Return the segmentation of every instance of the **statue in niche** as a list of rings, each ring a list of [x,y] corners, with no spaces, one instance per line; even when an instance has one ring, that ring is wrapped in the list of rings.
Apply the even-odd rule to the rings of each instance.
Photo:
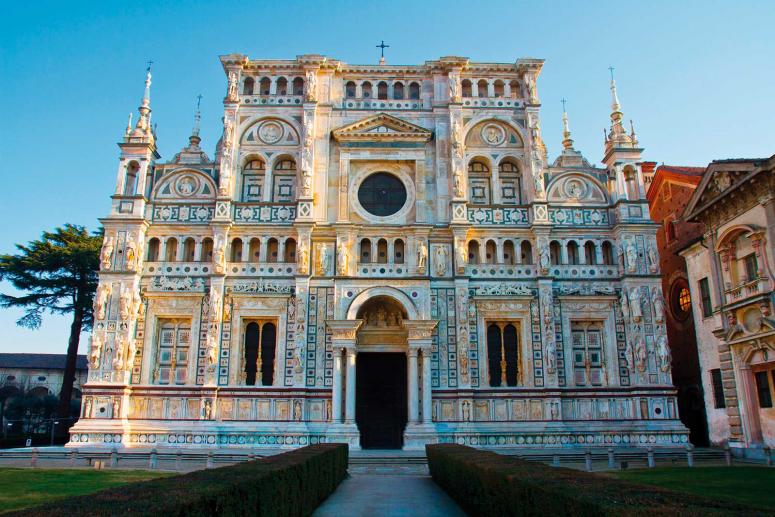
[[[532,74],[524,75],[524,82],[527,92],[528,102],[535,105],[538,101],[536,93],[536,87],[535,80]]]
[[[215,243],[213,251],[213,261],[214,269],[217,274],[223,274],[225,271],[225,253],[226,241],[225,237],[221,235],[217,235],[215,239]]]
[[[121,287],[119,301],[119,313],[120,319],[126,321],[131,317],[134,298],[133,293],[133,289],[129,286],[125,285]]]
[[[102,270],[109,270],[112,265],[112,257],[115,245],[114,237],[108,236],[105,240],[102,247],[100,255],[100,260]]]
[[[298,273],[304,275],[308,273],[309,255],[309,251],[307,245],[302,241],[299,246],[298,259]]]
[[[123,334],[117,334],[115,338],[115,347],[113,359],[112,364],[113,368],[117,371],[123,370],[124,366],[124,352],[125,347],[124,338]]]
[[[620,301],[621,309],[624,320],[627,321],[630,319],[630,307],[626,287],[621,289]]]
[[[449,89],[449,98],[450,102],[459,102],[460,98],[460,87],[458,77],[454,75],[449,75],[448,83]]]
[[[659,264],[659,260],[657,252],[655,246],[651,242],[647,249],[647,256],[649,265],[649,269],[651,273],[656,273],[658,269]]]
[[[100,357],[103,345],[103,337],[100,335],[94,334],[89,338],[90,344],[89,348],[90,352],[89,355],[90,365],[92,369],[97,369],[100,364]]]
[[[553,321],[553,303],[552,294],[550,289],[547,289],[542,292],[541,297],[541,302],[544,320],[544,323],[548,325]]]
[[[313,167],[313,161],[314,139],[311,130],[308,129],[305,133],[304,139],[304,143],[302,149],[301,166],[303,172],[310,173]]]
[[[468,383],[469,372],[468,369],[469,360],[468,355],[467,336],[463,336],[461,335],[457,352],[458,356],[458,360],[460,365],[460,373],[461,379],[463,383]]]
[[[138,257],[138,249],[137,241],[133,234],[130,233],[127,237],[125,248],[125,264],[126,270],[130,271],[134,271],[137,269]]]
[[[210,293],[208,305],[209,305],[209,310],[207,316],[210,322],[216,322],[220,320],[221,314],[221,298],[219,290],[217,287],[211,287]]]
[[[634,243],[629,239],[625,245],[626,268],[628,272],[632,273],[636,272],[637,268],[637,251]]]
[[[211,420],[212,416],[212,403],[209,399],[205,399],[203,402],[202,413],[202,419],[207,420]]]
[[[453,149],[457,150],[462,147],[463,140],[462,139],[462,130],[460,122],[457,118],[453,118],[451,122],[450,132],[450,136],[451,142]]]
[[[440,245],[435,248],[435,268],[436,276],[445,276],[447,272],[447,266],[448,252],[446,246]]]
[[[543,171],[542,162],[538,154],[538,150],[534,148],[533,151],[533,168],[532,175],[534,183],[534,188],[537,196],[541,196],[544,190],[543,179]]]
[[[111,292],[111,285],[107,283],[101,283],[97,289],[94,299],[93,307],[94,311],[94,316],[96,320],[101,320],[105,318],[106,314],[106,306],[109,300]]]
[[[339,275],[346,275],[349,269],[348,266],[349,255],[346,243],[342,241],[339,243],[337,251],[337,269]]]
[[[231,298],[228,294],[224,300],[223,309],[223,316],[222,321],[227,322],[231,321]]]
[[[238,101],[238,79],[236,71],[230,71],[229,74],[227,93],[227,99],[230,101]]]
[[[294,400],[293,413],[293,419],[296,421],[301,421],[302,417],[302,406],[300,401],[296,400],[295,402]]]
[[[119,399],[117,398],[113,398],[112,403],[112,417],[115,418],[121,418],[120,411],[120,406]]]
[[[217,334],[218,330],[218,325],[211,325],[208,331],[206,341],[206,352],[208,371],[211,371],[217,363],[217,356],[218,338]]]
[[[664,321],[665,310],[664,309],[664,301],[659,287],[654,287],[652,290],[652,294],[651,298],[654,310],[654,316],[655,322],[660,323]]]
[[[225,154],[231,150],[233,144],[232,139],[233,141],[234,127],[230,117],[224,118],[223,143],[222,141],[223,149],[223,154]]]
[[[426,270],[427,264],[428,254],[428,250],[423,240],[419,240],[417,246],[417,269],[420,274],[424,274]]]
[[[556,343],[553,336],[546,336],[546,351],[547,373],[554,373],[556,370]]]
[[[672,358],[666,335],[662,334],[657,340],[657,354],[659,359],[660,367],[661,371],[666,373],[670,371]]]
[[[456,253],[457,267],[458,271],[462,273],[465,272],[465,267],[467,263],[467,253],[466,246],[464,241],[460,240],[456,246]]]
[[[317,102],[317,73],[313,70],[309,70],[306,74],[306,100],[309,102]]]
[[[549,270],[551,262],[550,257],[550,252],[548,243],[544,239],[541,243],[539,250],[539,263],[541,270],[542,274],[547,274]]]
[[[463,184],[463,179],[462,174],[459,169],[455,168],[455,171],[453,175],[454,197],[458,199],[461,199],[465,197],[465,190]]]
[[[325,417],[326,421],[331,421],[332,419],[332,404],[330,399],[325,400]]]
[[[626,346],[625,353],[625,358],[628,370],[628,371],[633,372],[634,370],[634,350],[632,346],[632,342],[628,341]]]
[[[638,287],[633,287],[630,291],[630,307],[632,318],[635,323],[640,322],[642,316],[642,312],[641,289]]]
[[[92,401],[91,397],[87,397],[85,401],[84,408],[84,412],[83,417],[88,418],[92,417]]]
[[[472,421],[471,420],[471,405],[470,401],[467,401],[467,400],[462,402],[462,411],[463,421],[468,422]]]
[[[330,269],[330,264],[331,258],[328,246],[322,244],[319,249],[319,274],[323,276],[328,276]]]
[[[642,372],[646,371],[647,363],[647,357],[648,357],[644,339],[640,336],[636,337],[635,354],[635,361],[637,369]]]

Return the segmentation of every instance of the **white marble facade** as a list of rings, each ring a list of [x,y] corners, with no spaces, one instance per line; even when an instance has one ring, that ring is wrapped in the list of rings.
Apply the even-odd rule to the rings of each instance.
[[[82,418],[71,432],[71,445],[290,447],[326,441],[344,441],[359,447],[363,422],[358,395],[359,353],[403,354],[406,363],[379,375],[395,375],[405,390],[403,448],[417,448],[430,441],[506,447],[673,446],[685,443],[688,435],[677,416],[655,244],[656,227],[649,219],[636,134],[624,128],[614,82],[603,168],[594,167],[574,149],[566,119],[562,154],[550,165],[542,138],[536,82],[544,61],[524,58],[512,63],[474,63],[463,57],[445,57],[414,66],[353,65],[315,54],[288,60],[254,60],[234,54],[220,57],[226,76],[222,136],[212,160],[199,148],[198,119],[188,146],[167,163],[160,160],[150,125],[150,72],[137,123],[125,129],[111,214],[103,220],[106,231]]]

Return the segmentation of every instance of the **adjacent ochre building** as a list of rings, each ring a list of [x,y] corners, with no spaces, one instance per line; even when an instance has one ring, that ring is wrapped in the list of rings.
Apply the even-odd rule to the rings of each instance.
[[[766,159],[738,159],[713,161],[707,168],[684,212],[683,219],[691,223],[703,223],[703,235],[681,252],[686,259],[699,352],[711,444],[728,444],[742,454],[757,456],[766,447],[775,447],[775,321],[771,313],[774,301],[773,265],[775,258],[775,160],[775,156]]]
[[[103,220],[105,236],[82,418],[71,431],[71,445],[178,445],[288,447],[326,441],[346,441],[352,446],[417,448],[428,442],[454,442],[495,447],[679,445],[687,441],[687,430],[678,420],[655,240],[657,225],[650,220],[637,136],[624,127],[615,85],[602,169],[592,166],[573,146],[566,119],[562,155],[549,163],[542,138],[536,82],[544,61],[524,58],[512,63],[474,63],[463,57],[446,57],[416,65],[353,65],[315,54],[288,60],[254,60],[235,54],[221,57],[226,77],[222,138],[212,159],[199,147],[198,120],[188,146],[168,162],[160,161],[150,121],[150,72],[137,123],[128,125],[123,139],[111,214]]]

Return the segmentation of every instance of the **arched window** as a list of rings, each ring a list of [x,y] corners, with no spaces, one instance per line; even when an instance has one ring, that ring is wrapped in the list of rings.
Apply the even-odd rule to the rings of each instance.
[[[387,241],[384,239],[379,239],[377,245],[377,263],[388,263],[387,250]]]
[[[232,240],[231,249],[231,262],[241,262],[243,253],[243,244],[241,239],[236,238]]]
[[[213,257],[213,240],[208,237],[202,240],[202,251],[201,255],[200,260],[204,262],[211,262]]]
[[[388,86],[386,82],[382,81],[380,81],[377,86],[377,95],[378,99],[383,100],[389,99],[388,98]]]
[[[670,297],[670,309],[673,316],[677,321],[685,321],[691,314],[691,310],[692,302],[690,293],[687,282],[684,278],[677,278],[670,287],[669,295]]]
[[[348,81],[345,86],[345,92],[346,98],[355,98],[356,96],[356,85],[354,81]]]
[[[254,237],[250,239],[249,246],[249,262],[260,262],[260,240]]]
[[[258,202],[263,200],[263,196],[265,177],[265,162],[259,158],[251,158],[243,167],[243,194],[242,199],[246,202]]]
[[[472,84],[470,80],[468,79],[463,79],[461,83],[462,95],[464,97],[472,97]]]
[[[298,96],[303,95],[304,89],[304,81],[305,80],[300,77],[295,77],[292,83],[293,93],[293,95]]]
[[[273,178],[274,187],[273,192],[273,200],[276,202],[295,202],[296,180],[296,162],[291,158],[282,159],[275,163]]]
[[[482,98],[483,97],[487,97],[488,95],[488,85],[486,80],[482,79],[477,82],[478,93],[478,97]]]
[[[591,241],[587,241],[584,245],[584,249],[585,263],[592,265],[597,265],[596,251],[595,244]]]
[[[253,321],[247,324],[245,331],[244,348],[242,362],[242,375],[245,385],[258,385],[269,386],[273,385],[274,378],[276,337],[276,326],[274,322],[262,321]]]
[[[394,253],[393,262],[397,264],[403,264],[405,255],[405,247],[403,239],[396,239],[394,243]]]
[[[520,88],[519,84],[517,80],[512,80],[509,82],[510,90],[510,98],[515,99],[519,98]]]
[[[243,94],[246,95],[251,95],[254,93],[254,89],[255,81],[252,77],[248,77],[244,80],[243,87]]]
[[[579,265],[579,247],[577,241],[570,241],[567,245],[568,261],[570,265]]]
[[[409,86],[409,98],[413,100],[418,100],[420,97],[420,85],[416,82],[412,82]]]
[[[193,262],[195,259],[195,248],[196,244],[194,238],[189,237],[184,240],[184,247],[183,254],[184,252],[183,261],[186,262]]]
[[[552,265],[560,265],[561,261],[561,255],[560,246],[559,242],[555,241],[551,241],[550,246],[550,261]]]
[[[504,97],[504,82],[499,79],[494,82],[494,93],[495,97]]]
[[[124,196],[131,196],[135,195],[136,191],[139,166],[136,162],[132,161],[127,165],[125,182],[124,189]]]
[[[259,90],[260,95],[269,95],[270,93],[271,81],[269,77],[262,77],[259,82],[259,84],[260,92]]]
[[[480,260],[479,252],[480,248],[478,240],[471,240],[468,244],[468,264],[479,264]]]
[[[296,263],[296,241],[292,238],[290,238],[285,241],[284,258],[284,263]]]
[[[402,82],[395,82],[393,86],[393,99],[400,100],[404,99],[404,86]]]
[[[523,240],[520,245],[521,260],[523,264],[529,265],[533,264],[532,246],[531,241]]]
[[[372,98],[372,86],[370,82],[365,80],[362,84],[362,97],[366,99],[371,98]]]
[[[516,264],[516,259],[514,243],[510,240],[506,240],[503,245],[504,253],[504,264],[508,265],[512,265]]]
[[[521,204],[521,175],[519,167],[516,161],[512,158],[506,158],[499,163],[499,179],[501,186],[501,200],[503,204]]]
[[[520,383],[518,335],[516,326],[509,322],[491,322],[487,328],[487,345],[489,376],[489,383],[491,387],[514,387]]]
[[[274,263],[278,262],[278,242],[276,238],[270,238],[267,243],[267,262]]]
[[[610,241],[604,241],[602,245],[603,262],[607,265],[614,265],[614,259],[613,246]]]
[[[276,82],[276,94],[281,95],[288,95],[288,82],[287,78],[283,77],[279,77]]]
[[[177,252],[178,242],[176,238],[172,237],[172,238],[167,239],[165,246],[165,261],[170,262],[175,262],[177,259]]]
[[[160,247],[160,243],[159,239],[154,237],[150,239],[148,244],[147,259],[148,262],[157,262],[159,258]]]
[[[487,240],[485,247],[485,258],[487,264],[497,264],[497,248],[495,242],[492,240]]]
[[[490,170],[487,164],[483,161],[479,159],[474,159],[468,164],[469,186],[469,199],[472,204],[481,204],[485,205],[490,204]]]
[[[371,241],[368,239],[362,239],[360,242],[360,263],[371,263]]]

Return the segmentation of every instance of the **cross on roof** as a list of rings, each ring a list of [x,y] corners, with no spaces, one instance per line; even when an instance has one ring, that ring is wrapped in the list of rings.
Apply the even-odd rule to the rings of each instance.
[[[197,97],[197,111],[199,111],[200,107],[201,100],[203,96],[200,93]]]
[[[566,99],[562,97],[561,102],[563,106],[563,112],[567,111],[566,110]]]
[[[377,44],[376,47],[381,49],[381,58],[384,58],[384,49],[390,47],[390,45],[386,45],[384,42],[384,40],[381,40],[381,42],[378,46]]]
[[[614,67],[610,66],[609,65],[609,69],[611,76],[611,80],[615,79],[614,78]]]

